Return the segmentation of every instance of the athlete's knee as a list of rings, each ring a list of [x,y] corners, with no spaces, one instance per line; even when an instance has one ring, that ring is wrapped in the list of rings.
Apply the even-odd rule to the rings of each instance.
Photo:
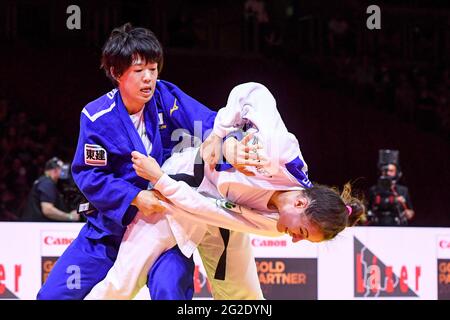
[[[48,290],[46,290],[43,286],[39,291],[36,297],[37,300],[56,300],[54,296],[50,293],[52,292]]]
[[[59,288],[55,286],[45,285],[44,283],[44,285],[39,291],[37,295],[37,300],[63,300],[68,299],[67,295]],[[73,299],[77,299],[74,296]]]
[[[188,300],[192,299],[194,290],[193,277],[195,266],[192,256],[191,258],[185,257],[181,252],[178,247],[174,247],[160,256],[149,272],[149,281],[148,286],[150,290],[151,298],[155,300]]]

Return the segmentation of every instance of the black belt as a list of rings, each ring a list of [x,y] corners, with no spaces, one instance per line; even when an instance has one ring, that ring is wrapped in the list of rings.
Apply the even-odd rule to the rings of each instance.
[[[194,166],[194,176],[186,174],[182,174],[170,175],[171,178],[177,181],[182,181],[186,182],[189,186],[194,187],[199,187],[203,179],[204,175],[204,163],[200,155],[200,148],[196,156]],[[91,213],[97,209],[83,196],[83,197],[78,206],[77,211],[80,214],[84,214],[86,215]]]
[[[183,181],[192,187],[198,187],[201,183],[204,177],[204,164],[203,160],[200,155],[200,149],[196,156],[194,166],[194,176],[186,174],[182,174],[170,175],[171,178],[178,181]],[[215,274],[213,279],[221,280],[225,280],[226,269],[226,265],[227,249],[229,241],[230,235],[230,231],[227,229],[219,228],[221,236],[223,240],[224,244],[224,249],[220,258],[219,259]]]
[[[96,209],[83,195],[82,198],[79,203],[77,209],[78,214],[88,215],[89,214],[96,210]]]
[[[214,279],[221,280],[225,280],[226,267],[227,247],[229,242],[230,234],[230,230],[221,228],[219,228],[224,244],[224,249],[222,254],[219,260],[214,277]]]
[[[199,187],[204,177],[204,164],[203,160],[200,155],[200,148],[196,155],[194,165],[194,176],[182,173],[173,175],[169,175],[171,178],[177,181],[183,181],[192,187]]]
[[[170,175],[171,178],[177,181],[183,181],[192,187],[199,187],[204,177],[204,164],[203,160],[200,155],[200,148],[195,158],[194,169],[194,176],[189,175],[181,173],[181,174]],[[226,266],[227,249],[229,241],[230,235],[230,230],[221,228],[220,228],[220,233],[224,243],[224,249],[220,258],[217,265],[215,274],[214,279],[221,280],[225,280]],[[97,209],[89,202],[85,197],[81,202],[78,207],[78,213],[83,214],[88,214]]]

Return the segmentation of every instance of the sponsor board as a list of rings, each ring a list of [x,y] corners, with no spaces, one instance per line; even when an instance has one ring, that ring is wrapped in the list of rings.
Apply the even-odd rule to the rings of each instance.
[[[271,300],[317,300],[317,259],[313,258],[256,258],[256,261],[259,279],[262,289],[265,298]]]
[[[259,277],[266,299],[450,299],[450,228],[378,227],[353,227],[345,230],[333,240],[318,244],[314,244],[303,241],[293,244],[289,237],[270,238],[251,236],[251,243],[256,261]],[[83,223],[51,223],[1,222],[0,227],[0,299],[34,299],[57,259],[77,235]],[[196,262],[194,278],[195,299],[211,299],[211,289],[197,252],[193,255]],[[148,289],[144,287],[135,299],[149,299]]]
[[[438,267],[437,269],[438,277],[438,299],[441,300],[450,300],[450,259],[438,259],[437,263]]]
[[[406,265],[401,265],[396,268],[399,273],[395,272],[394,267],[381,259],[376,255],[365,245],[354,236],[354,253],[355,269],[354,277],[355,297],[418,297],[417,293],[419,290],[421,271],[419,264],[408,269]],[[410,286],[411,284],[415,286],[412,289]]]

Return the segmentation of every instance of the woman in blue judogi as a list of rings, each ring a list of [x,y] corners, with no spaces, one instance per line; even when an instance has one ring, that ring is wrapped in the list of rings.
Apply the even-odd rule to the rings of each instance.
[[[171,83],[156,79],[162,67],[163,57],[162,47],[152,32],[143,28],[133,28],[128,24],[114,30],[103,49],[102,66],[117,88],[86,105],[81,114],[79,139],[72,166],[72,171],[74,180],[93,208],[86,216],[88,220],[77,237],[58,260],[45,283],[38,294],[37,299],[82,299],[98,281],[104,278],[107,272],[113,264],[126,227],[133,219],[138,210],[148,212],[162,210],[156,198],[148,188],[148,181],[137,176],[133,169],[130,154],[135,150],[153,157],[161,164],[169,155],[173,147],[179,141],[171,141],[171,135],[176,128],[184,128],[193,136],[195,121],[201,123],[202,132],[212,128],[216,113],[187,95]],[[188,286],[192,279],[187,279],[187,292],[177,292],[171,297],[162,296],[156,298],[191,298],[192,293]],[[184,260],[174,259],[175,268],[192,268],[193,264]],[[171,275],[175,278],[178,273]]]

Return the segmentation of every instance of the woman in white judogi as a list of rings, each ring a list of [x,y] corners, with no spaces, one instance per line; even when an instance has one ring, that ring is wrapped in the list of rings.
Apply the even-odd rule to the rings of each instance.
[[[254,156],[248,162],[257,166],[246,168],[247,176],[225,165],[220,170],[213,170],[207,163],[204,168],[204,179],[196,191],[185,183],[173,180],[167,174],[192,173],[198,149],[191,149],[175,154],[165,162],[161,170],[154,159],[133,152],[134,167],[139,175],[149,180],[159,192],[172,203],[161,202],[168,210],[163,214],[139,213],[129,227],[122,241],[117,260],[104,280],[95,286],[86,299],[131,299],[146,282],[148,270],[161,253],[177,244],[185,256],[190,257],[197,246],[208,276],[215,299],[263,299],[251,246],[247,232],[267,236],[278,236],[288,232],[295,242],[304,239],[316,242],[332,238],[346,226],[355,224],[364,209],[362,204],[351,196],[348,187],[343,199],[332,189],[321,186],[312,187],[307,174],[307,167],[300,151],[297,139],[288,132],[276,108],[275,100],[267,88],[257,83],[247,83],[235,87],[230,93],[226,107],[220,110],[216,118],[212,137],[223,138],[232,134],[252,133],[242,140],[246,146],[256,142],[264,149],[255,148]],[[233,230],[230,234],[227,247],[227,260],[224,280],[214,278],[217,264],[224,250],[224,241],[220,234],[219,227]],[[234,158],[237,140],[230,138],[225,143],[224,154]],[[227,199],[233,203],[208,198],[203,195],[218,199]],[[243,164],[242,160],[231,162]]]

